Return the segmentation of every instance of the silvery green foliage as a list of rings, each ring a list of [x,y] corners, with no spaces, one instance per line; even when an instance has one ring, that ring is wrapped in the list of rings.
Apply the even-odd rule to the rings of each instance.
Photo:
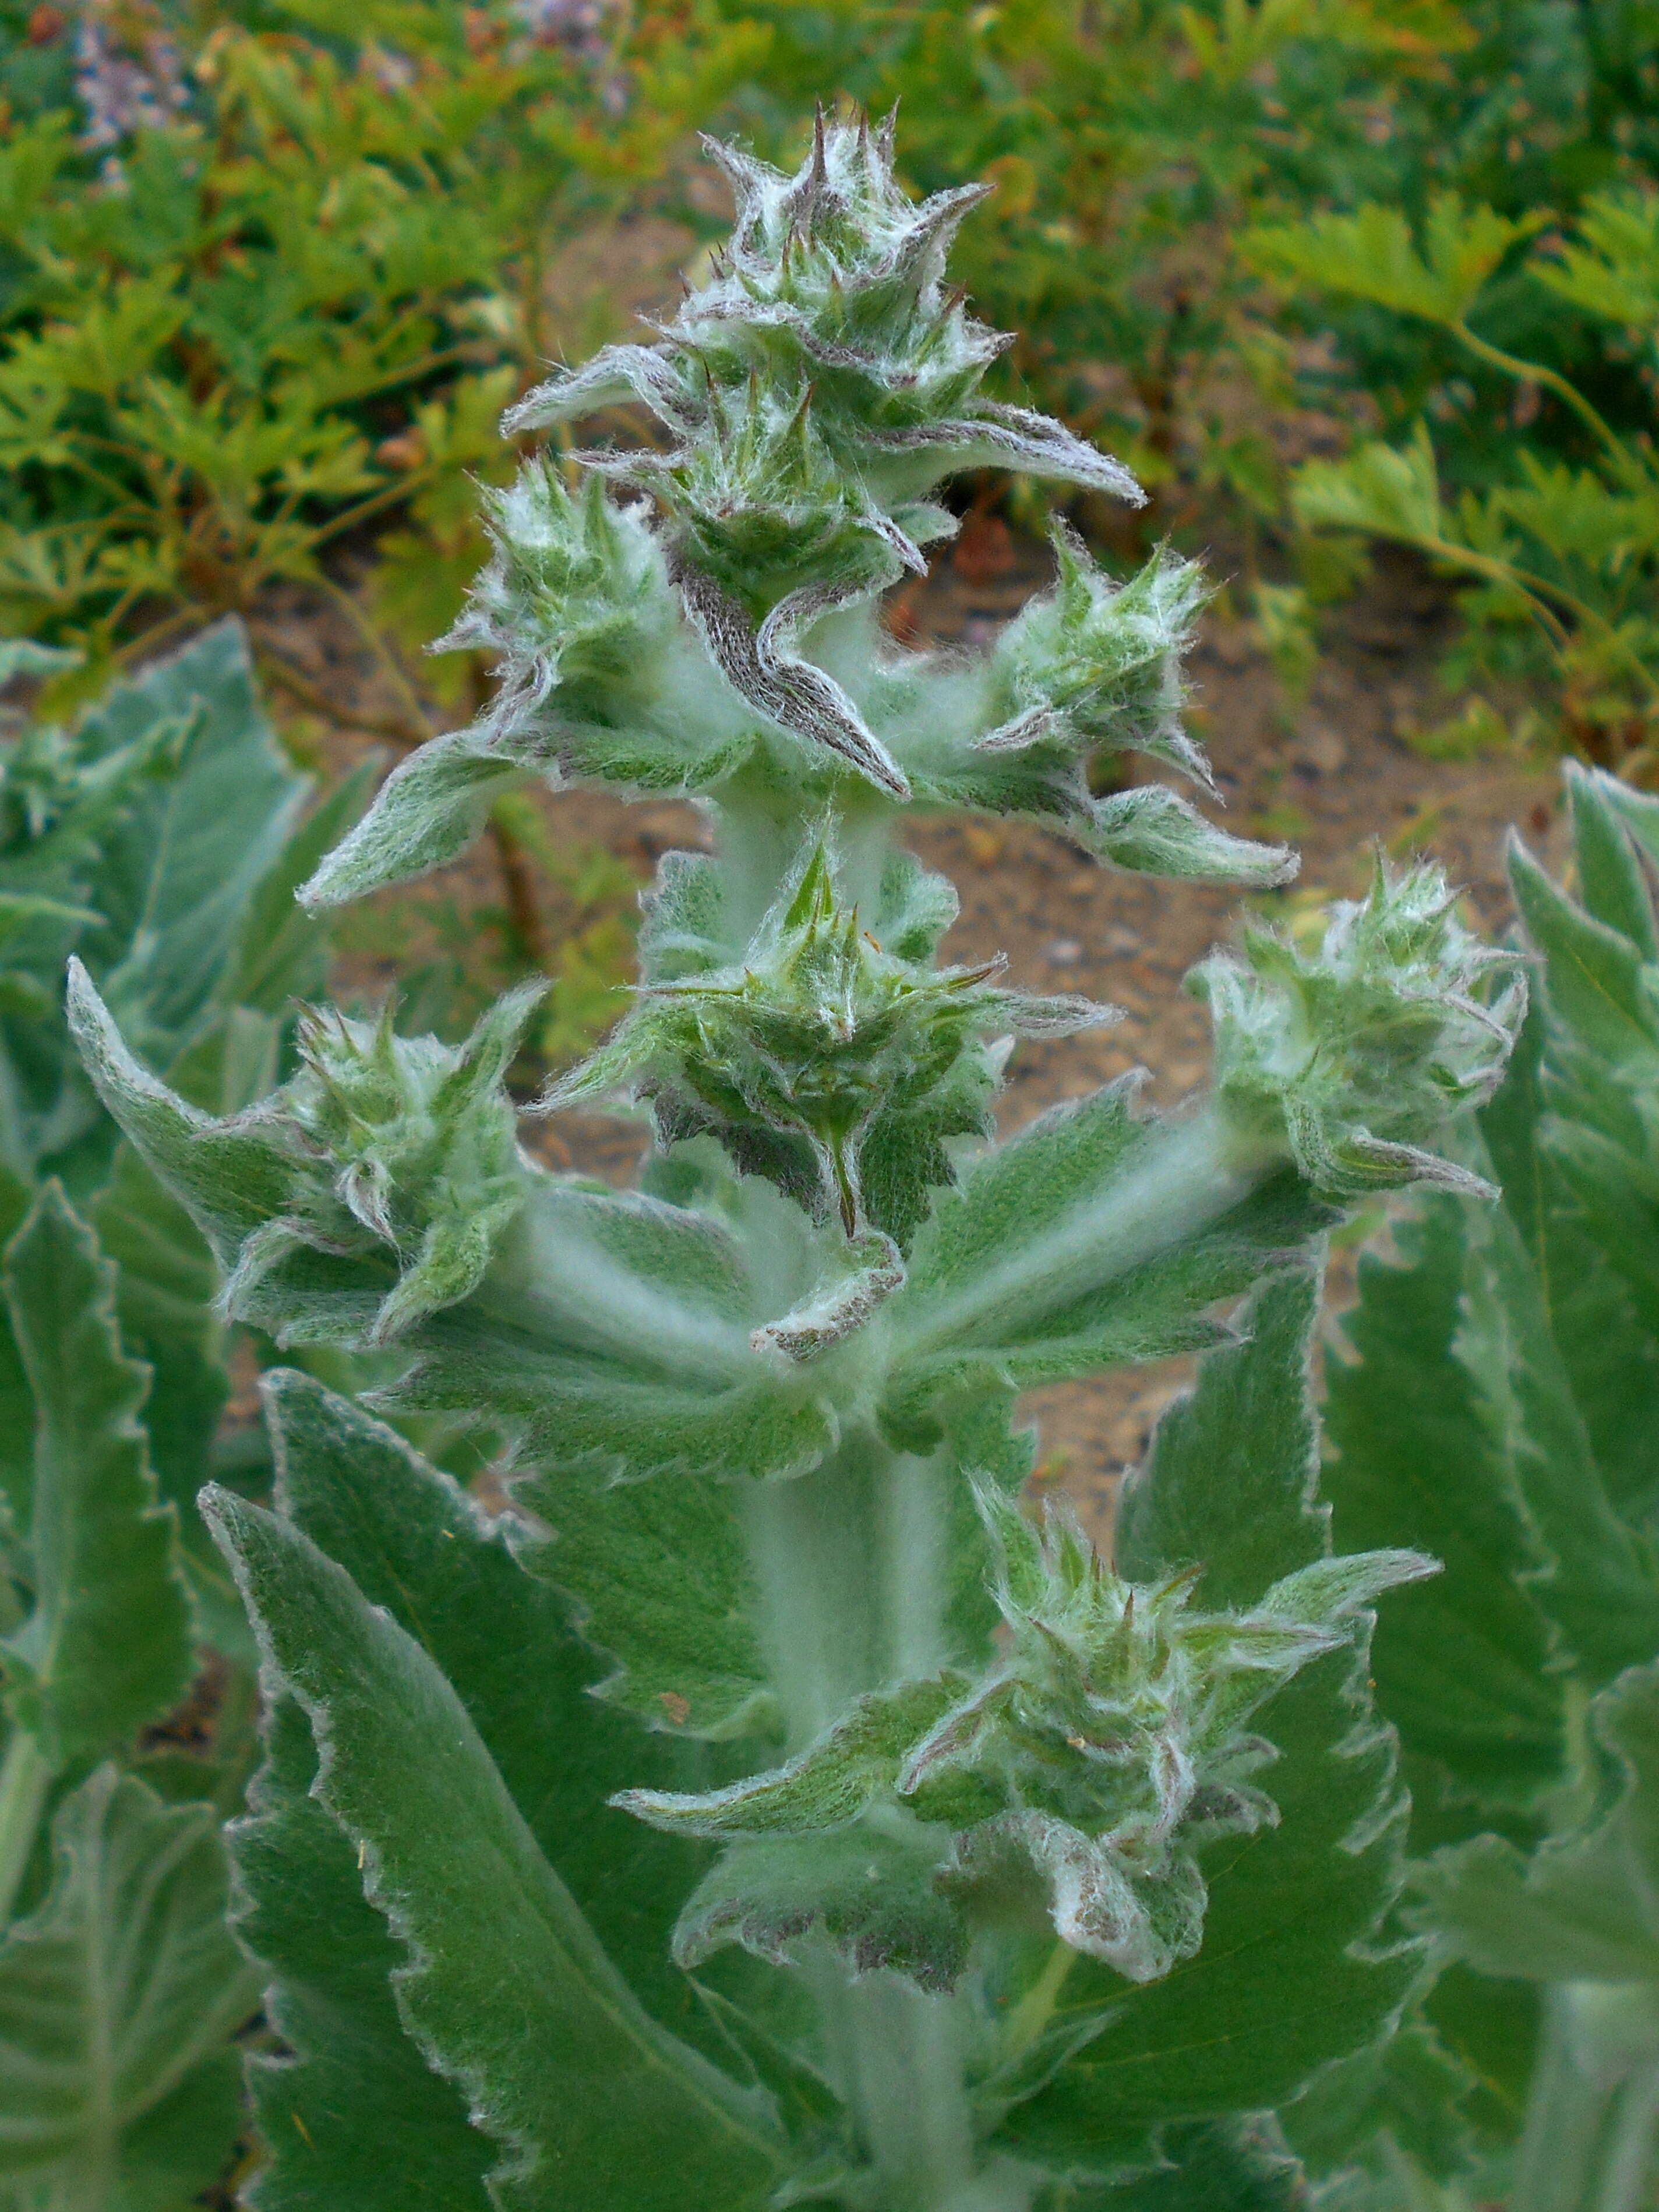
[[[999,1065],[981,1042],[988,1036],[1060,1036],[1116,1018],[1115,1012],[1071,994],[1037,997],[1000,986],[1002,963],[936,970],[925,963],[955,906],[939,881],[897,867],[871,921],[883,938],[861,927],[858,909],[837,907],[832,845],[810,845],[737,962],[721,963],[719,940],[683,930],[674,945],[674,974],[646,987],[641,1003],[605,1048],[554,1087],[544,1103],[550,1110],[622,1090],[653,1099],[664,1146],[705,1130],[722,1141],[738,1168],[765,1176],[818,1216],[838,1212],[850,1240],[870,1229],[907,1243],[933,1188],[952,1180],[945,1139],[988,1134]],[[659,966],[688,887],[683,880],[654,900],[648,939]],[[863,1156],[872,1138],[878,1148],[866,1186]]]
[[[1609,776],[1568,769],[1574,889],[1570,896],[1518,842],[1510,858],[1515,900],[1540,988],[1510,1079],[1482,1113],[1464,1158],[1504,1188],[1501,1205],[1478,1210],[1432,1193],[1396,1231],[1396,1261],[1365,1261],[1347,1331],[1354,1354],[1329,1364],[1330,1493],[1344,1543],[1420,1545],[1444,1560],[1445,1572],[1389,1613],[1375,1648],[1379,1699],[1400,1730],[1414,1796],[1415,1922],[1431,1932],[1447,1970],[1428,1998],[1419,2047],[1437,2056],[1413,2099],[1376,2100],[1367,2167],[1395,2175],[1395,2191],[1355,2203],[1404,2203],[1402,2175],[1493,2194],[1492,2158],[1508,2160],[1504,2199],[1517,2212],[1634,2211],[1659,2184],[1659,1963],[1653,1909],[1659,1778],[1659,1573],[1652,1538],[1659,1481],[1659,934],[1652,896],[1659,806]],[[1322,2163],[1344,2163],[1352,2139],[1320,2144]]]
[[[870,1696],[784,1766],[702,1796],[629,1790],[616,1802],[667,1832],[714,1837],[808,1835],[843,1828],[881,1803],[954,1833],[936,1885],[966,1909],[957,1949],[965,1957],[973,1905],[990,1895],[1009,1917],[1026,1905],[1035,1924],[1134,1982],[1156,1981],[1201,1944],[1206,1890],[1198,1857],[1204,1844],[1278,1822],[1278,1806],[1250,1779],[1276,1753],[1244,1725],[1306,1662],[1344,1646],[1343,1620],[1388,1587],[1433,1572],[1434,1562],[1413,1553],[1374,1553],[1313,1564],[1279,1580],[1244,1613],[1190,1612],[1192,1571],[1140,1588],[1122,1580],[1097,1556],[1069,1508],[1050,1502],[1041,1532],[988,1483],[976,1492],[995,1560],[992,1593],[1009,1635],[1006,1656],[977,1680],[953,1672]],[[708,1927],[693,1903],[679,1948],[688,1965],[722,1937],[754,1942],[741,1923]]]
[[[0,2203],[9,2212],[179,2212],[226,2170],[242,2122],[233,2035],[258,2006],[258,1986],[225,1926],[228,1875],[213,1796],[224,1781],[205,1758],[179,1765],[138,1758],[142,1732],[183,1696],[194,1669],[193,1626],[175,1512],[161,1502],[143,1422],[149,1375],[123,1350],[117,1322],[115,1271],[56,1182],[46,1185],[5,1250],[4,1292],[25,1398],[5,1407],[20,1453],[0,1473]]]
[[[792,816],[850,805],[867,826],[906,801],[1030,814],[1057,824],[1115,866],[1215,880],[1273,883],[1293,870],[1291,855],[1225,836],[1161,784],[1094,798],[1083,769],[1093,752],[1138,747],[1207,786],[1202,756],[1178,728],[1178,657],[1202,592],[1195,570],[1164,554],[1120,589],[1062,532],[1059,585],[979,661],[963,665],[899,651],[881,635],[872,600],[956,525],[927,495],[953,470],[997,465],[1139,499],[1126,471],[1052,422],[980,395],[978,384],[1004,342],[976,324],[943,282],[945,246],[981,187],[944,193],[918,209],[896,185],[888,136],[839,125],[820,130],[811,161],[793,180],[728,149],[717,149],[739,193],[738,223],[720,267],[653,346],[615,346],[521,402],[509,428],[564,422],[628,399],[647,406],[671,441],[667,450],[591,453],[586,491],[575,496],[542,459],[488,510],[496,553],[453,641],[495,647],[502,663],[496,701],[479,726],[422,749],[389,781],[370,816],[321,867],[304,895],[324,904],[441,864],[463,848],[500,791],[533,776],[692,793],[774,791]],[[605,481],[649,493],[651,502],[617,506]]]
[[[1055,587],[977,658],[908,653],[880,634],[874,597],[951,525],[931,495],[951,471],[989,464],[1131,492],[1115,463],[978,388],[998,344],[943,285],[943,252],[975,190],[913,207],[895,183],[889,134],[823,123],[797,177],[726,154],[739,202],[732,245],[657,343],[615,348],[526,402],[516,428],[643,401],[660,441],[585,456],[586,489],[541,459],[490,510],[496,550],[459,635],[497,649],[501,686],[483,722],[412,756],[307,888],[325,903],[453,858],[503,784],[532,776],[697,795],[714,849],[665,856],[647,906],[639,995],[612,1040],[540,1103],[648,1103],[654,1140],[635,1191],[555,1174],[516,1146],[507,1074],[525,1004],[507,1000],[459,1049],[313,1015],[293,1079],[248,1109],[203,1112],[145,1066],[84,974],[70,1000],[88,1067],[113,1114],[214,1244],[231,1310],[293,1344],[384,1347],[377,1410],[483,1423],[511,1502],[493,1518],[370,1415],[296,1375],[271,1382],[276,1510],[214,1492],[206,1504],[250,1608],[264,1662],[269,1754],[234,1849],[283,2055],[252,2073],[266,2153],[252,2203],[404,2212],[417,2185],[454,2212],[738,2212],[817,2202],[857,2212],[1063,2212],[1089,2205],[1291,2206],[1302,2184],[1272,2106],[1290,2106],[1333,2060],[1374,2052],[1424,1972],[1423,1949],[1393,1927],[1404,1805],[1366,1683],[1372,1599],[1431,1568],[1414,1547],[1332,1547],[1308,1376],[1319,1241],[1357,1181],[1435,1172],[1455,1114],[1496,1075],[1519,1014],[1422,878],[1387,884],[1323,947],[1224,990],[1218,1094],[1156,1116],[1126,1079],[994,1144],[988,1115],[1008,1039],[1098,1022],[1106,1010],[935,963],[955,894],[889,840],[907,803],[1030,813],[1121,866],[1263,884],[1289,859],[1225,836],[1159,784],[1091,796],[1090,756],[1134,747],[1205,781],[1177,712],[1197,576],[1165,556],[1120,588],[1062,532]],[[1013,1503],[1033,1462],[1018,1394],[1127,1361],[1204,1350],[1200,1374],[1130,1488],[1109,1566],[1060,1513],[1036,1530]]]
[[[1494,999],[1481,996],[1481,981],[1491,970],[1515,970],[1519,954],[1479,944],[1456,915],[1456,896],[1437,867],[1419,864],[1394,876],[1379,855],[1366,898],[1335,904],[1317,949],[1304,950],[1291,935],[1255,927],[1244,933],[1242,957],[1218,954],[1194,971],[1188,986],[1208,1002],[1216,1027],[1216,1091],[1238,1129],[1287,1143],[1301,1172],[1317,1187],[1346,1197],[1425,1179],[1480,1192],[1490,1188],[1436,1150],[1459,1110],[1486,1103],[1502,1079],[1526,1002],[1525,985],[1516,974]]]

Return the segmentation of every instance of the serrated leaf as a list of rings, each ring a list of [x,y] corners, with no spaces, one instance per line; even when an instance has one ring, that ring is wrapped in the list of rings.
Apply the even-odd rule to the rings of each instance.
[[[601,1665],[570,1627],[560,1595],[523,1571],[507,1547],[534,1540],[514,1516],[489,1525],[451,1478],[426,1463],[402,1438],[303,1373],[277,1370],[264,1382],[283,1506],[291,1520],[430,1654],[459,1695],[542,1849],[636,1992],[662,2018],[695,2017],[694,1996],[668,1961],[669,1941],[677,1902],[708,1861],[704,1849],[650,1833],[605,1803],[625,1783],[682,1789],[717,1779],[697,1747],[641,1733],[632,1717],[609,1710],[590,1692]]]
[[[170,2131],[177,2134],[168,2158],[180,2196],[223,2166],[240,2117],[224,2100],[223,2045],[256,2005],[257,1990],[224,1925],[227,1876],[216,1815],[210,1806],[165,1807],[138,1781],[103,1765],[60,1805],[53,1824],[56,1875],[43,1902],[0,1942],[0,2200],[8,2185],[65,2212],[131,2212],[149,2202],[138,2185]]]
[[[1418,1875],[1428,1921],[1444,1946],[1482,1972],[1544,1982],[1659,1982],[1659,1923],[1652,1903],[1659,1881],[1659,1663],[1630,1668],[1591,1702],[1592,1735],[1611,1757],[1617,1778],[1609,1799],[1575,1829],[1549,1838],[1528,1858],[1498,1837],[1486,1835],[1438,1853]]]
[[[911,1978],[923,1991],[942,1992],[954,1986],[968,1958],[968,1925],[959,1911],[934,1886],[944,1838],[919,1826],[895,1834],[861,1825],[813,1836],[744,1839],[730,1846],[696,1889],[681,1913],[675,1936],[675,1956],[688,1969],[732,1942],[779,1966],[797,1960],[823,1939],[854,1972],[884,1967]]]
[[[1659,1048],[1659,1005],[1644,987],[1642,954],[1627,938],[1580,909],[1558,888],[1516,840],[1509,855],[1511,888],[1528,938],[1543,956],[1545,987],[1549,1010],[1585,1050],[1613,1069],[1642,1066]]]
[[[1297,1268],[1263,1285],[1236,1322],[1244,1340],[1208,1355],[1203,1400],[1178,1398],[1159,1421],[1146,1459],[1123,1483],[1115,1528],[1115,1560],[1118,1571],[1131,1581],[1150,1582],[1172,1568],[1202,1568],[1194,1599],[1208,1608],[1249,1607],[1290,1567],[1322,1558],[1328,1510],[1318,1506],[1318,1442],[1304,1364],[1322,1287],[1316,1272]],[[1204,1491],[1159,1472],[1164,1460],[1183,1468],[1206,1449],[1215,1454],[1212,1480]],[[1247,1463],[1255,1440],[1268,1434],[1277,1438],[1270,1469],[1283,1479],[1274,1488]],[[1204,1425],[1201,1439],[1190,1435],[1195,1422]]]
[[[181,1696],[193,1670],[188,1605],[179,1569],[175,1517],[160,1504],[138,1416],[149,1378],[122,1351],[116,1318],[114,1273],[56,1184],[49,1184],[6,1252],[5,1280],[13,1330],[34,1402],[35,1443],[30,1497],[11,1500],[15,1521],[24,1528],[33,1607],[23,1626],[3,1646],[13,1671],[13,1711],[56,1766],[96,1760]]]
[[[1651,1547],[1622,1521],[1607,1495],[1565,1363],[1552,1332],[1539,1279],[1507,1211],[1498,1207],[1470,1217],[1471,1266],[1466,1277],[1464,1317],[1454,1349],[1471,1380],[1480,1415],[1540,1561],[1527,1586],[1591,1680],[1600,1684],[1659,1647],[1659,1577]]]
[[[1443,1560],[1444,1574],[1390,1605],[1378,1625],[1372,1664],[1382,1709],[1401,1729],[1413,1759],[1431,1762],[1442,1790],[1425,1789],[1427,1812],[1446,1784],[1476,1804],[1526,1804],[1558,1777],[1561,1696],[1549,1673],[1554,1643],[1548,1619],[1524,1583],[1543,1564],[1456,1349],[1476,1223],[1463,1201],[1435,1196],[1422,1200],[1415,1220],[1395,1231],[1404,1265],[1361,1259],[1358,1301],[1343,1322],[1355,1358],[1328,1358],[1326,1431],[1335,1454],[1325,1478],[1337,1541],[1345,1548],[1393,1543],[1413,1544]]]
[[[735,2086],[650,2019],[624,1984],[536,1843],[460,1701],[422,1646],[361,1595],[348,1576],[287,1523],[218,1492],[210,1507],[265,1641],[272,1676],[306,1706],[323,1756],[316,1793],[364,1856],[366,1889],[410,1953],[397,1986],[402,2019],[435,2069],[461,2086],[477,2124],[501,2147],[489,2184],[498,2205],[538,2212],[611,2206],[623,2188],[635,2203],[731,2209],[762,2200],[776,2172],[764,2117],[746,2110]]]
[[[1298,2154],[1316,2174],[1323,2175],[1358,2162],[1378,2160],[1386,2172],[1390,2165],[1385,2144],[1406,2154],[1423,2172],[1444,2182],[1466,2171],[1472,2160],[1474,2138],[1465,2107],[1479,2081],[1474,2070],[1444,2045],[1420,2013],[1413,2012],[1394,2034],[1327,2069],[1282,2116],[1286,2131]]]
[[[514,1495],[549,1525],[550,1540],[519,1534],[514,1546],[525,1569],[569,1595],[588,1642],[618,1662],[617,1671],[598,1685],[598,1694],[653,1726],[712,1738],[771,1730],[776,1706],[754,1626],[758,1612],[734,1481],[682,1473],[643,1484],[613,1485],[591,1474],[566,1470],[518,1484]]]
[[[1300,2212],[1308,2201],[1304,2172],[1270,2114],[1211,2124],[1175,2127],[1164,2131],[1157,2166],[1098,2195],[1079,2191],[1079,2212]]]
[[[1090,1959],[1075,1960],[1060,1984],[1054,2021],[1073,2025],[1098,2014],[1100,2031],[1004,2122],[1000,2139],[1023,2154],[1103,2175],[1139,2155],[1164,2126],[1280,2105],[1323,2065],[1370,2042],[1395,2014],[1420,1967],[1420,1954],[1381,1945],[1377,1932],[1401,1887],[1402,1814],[1389,1734],[1376,1723],[1364,1685],[1367,1620],[1355,1622],[1353,1646],[1315,1661],[1259,1711],[1251,1726],[1279,1753],[1267,1775],[1280,1821],[1212,1845],[1201,1860],[1209,1893],[1201,1948],[1163,1980],[1134,1989]],[[1223,1536],[1260,1510],[1255,1571],[1289,1576],[1329,1555],[1322,1511],[1309,1494],[1308,1345],[1316,1305],[1295,1279],[1265,1292],[1265,1325],[1254,1340],[1205,1358],[1195,1389],[1139,1485],[1131,1528],[1139,1574],[1176,1571],[1223,1553],[1205,1539],[1205,1500],[1220,1495]],[[1285,1421],[1285,1400],[1301,1396],[1300,1416]]]
[[[490,2212],[485,2177],[497,2157],[494,2142],[470,2124],[462,2092],[429,2068],[422,2050],[403,2030],[390,1979],[404,1956],[383,1917],[364,1898],[356,1854],[347,1837],[311,1793],[319,1765],[308,1722],[292,1698],[278,1698],[266,1721],[264,1763],[250,1788],[247,1813],[228,1832],[241,1893],[234,1928],[267,1979],[265,2013],[289,2055],[251,2055],[247,2081],[267,2159],[248,2195],[259,2212],[335,2212],[343,2202],[360,2212],[403,2212],[416,2191],[448,2212]]]

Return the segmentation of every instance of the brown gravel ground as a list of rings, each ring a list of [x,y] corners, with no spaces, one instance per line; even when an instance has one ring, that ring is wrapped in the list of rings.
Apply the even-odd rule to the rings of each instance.
[[[1558,780],[1548,764],[1502,758],[1437,763],[1413,752],[1399,732],[1445,714],[1432,679],[1444,616],[1433,585],[1407,564],[1382,562],[1366,594],[1328,621],[1325,654],[1305,702],[1293,715],[1247,628],[1218,611],[1206,617],[1191,665],[1193,725],[1212,753],[1230,825],[1294,842],[1303,853],[1302,877],[1291,890],[1257,902],[1261,908],[1360,889],[1375,841],[1395,855],[1432,853],[1466,888],[1473,912],[1487,930],[1502,930],[1509,915],[1500,857],[1506,828],[1518,823],[1536,846],[1553,848]],[[908,833],[918,855],[957,884],[963,907],[944,957],[964,961],[1006,951],[1012,979],[1036,989],[1074,988],[1124,1008],[1119,1025],[1081,1038],[1019,1048],[1000,1109],[1006,1130],[1138,1063],[1151,1070],[1150,1098],[1171,1103],[1202,1081],[1208,1060],[1206,1014],[1179,987],[1187,970],[1232,928],[1239,902],[1231,894],[1109,872],[1060,839],[1028,823],[925,817]],[[1092,1521],[1103,1520],[1121,1469],[1138,1458],[1152,1420],[1189,1370],[1177,1360],[1033,1395],[1045,1476],[1073,1491]],[[1049,574],[1046,547],[1015,539],[997,577],[970,576],[949,556],[894,613],[895,627],[915,642],[970,647],[985,643]],[[689,805],[634,805],[576,791],[549,799],[549,823],[557,839],[603,844],[646,881],[662,850],[704,841],[703,824]],[[628,1182],[641,1149],[639,1126],[606,1115],[570,1115],[526,1131],[551,1164]],[[342,963],[340,988],[374,995],[392,981],[408,951],[394,924],[383,957]],[[487,847],[439,880],[463,909],[500,899]],[[331,684],[351,679],[352,644],[311,627],[303,644]],[[1351,1271],[1338,1266],[1336,1297]]]

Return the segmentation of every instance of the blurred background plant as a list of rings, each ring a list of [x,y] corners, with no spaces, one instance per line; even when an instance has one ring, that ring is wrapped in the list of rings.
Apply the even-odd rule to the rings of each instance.
[[[764,45],[760,32],[718,24],[702,3],[641,13],[546,0],[495,12],[420,1],[169,10],[143,0],[6,11],[16,35],[5,70],[10,107],[0,143],[0,627],[77,650],[54,687],[58,706],[94,691],[112,672],[229,612],[246,621],[261,672],[288,709],[289,744],[314,758],[342,729],[410,746],[477,702],[484,676],[474,653],[422,664],[423,646],[449,624],[482,558],[474,480],[511,473],[498,419],[550,356],[593,345],[618,311],[606,270],[573,287],[560,252],[628,212],[635,226],[669,200],[692,122],[712,115]],[[497,919],[479,933],[506,969],[558,965],[553,911],[571,906],[504,819],[496,824]],[[580,898],[568,921],[584,938],[583,968],[556,997],[554,1054],[590,1041],[571,1006],[594,1000],[593,963],[610,946],[605,984],[619,982],[631,941],[618,911],[597,934]]]
[[[404,745],[472,709],[483,677],[475,653],[423,662],[480,559],[471,477],[501,481],[515,460],[495,422],[548,360],[592,350],[638,307],[657,307],[724,216],[692,159],[694,125],[746,132],[763,153],[791,157],[814,98],[905,102],[907,181],[924,191],[988,174],[998,195],[963,240],[963,277],[988,319],[1028,333],[999,369],[1005,394],[1027,397],[1125,455],[1153,494],[1138,517],[1085,495],[1073,519],[1127,556],[1161,536],[1216,545],[1294,716],[1318,659],[1320,612],[1365,574],[1367,540],[1406,544],[1455,585],[1463,630],[1446,667],[1448,715],[1415,737],[1441,753],[1550,739],[1645,776],[1653,720],[1653,335],[1659,253],[1659,9],[1648,0],[1018,0],[970,8],[927,0],[0,0],[0,628],[80,649],[64,696],[228,611],[241,613],[301,751],[343,726]],[[496,919],[483,927],[504,969],[554,963],[556,939],[592,927],[503,823]],[[1043,493],[966,482],[957,566],[970,579],[1007,563],[1007,527],[1039,520]],[[619,905],[599,936],[626,938]]]

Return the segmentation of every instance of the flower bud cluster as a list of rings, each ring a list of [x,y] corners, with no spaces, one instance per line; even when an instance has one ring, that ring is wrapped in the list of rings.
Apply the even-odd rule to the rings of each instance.
[[[884,947],[838,895],[834,848],[823,837],[813,840],[739,961],[641,987],[639,1003],[609,1043],[552,1090],[544,1104],[556,1109],[624,1089],[653,1101],[663,1141],[705,1131],[718,1137],[742,1170],[767,1175],[821,1216],[838,1215],[849,1239],[872,1227],[901,1237],[929,1188],[950,1179],[945,1139],[984,1130],[998,1065],[983,1040],[1012,1034],[1060,1036],[1114,1018],[1112,1011],[1072,994],[1038,998],[1000,987],[1001,962],[942,969]],[[865,1156],[873,1140],[902,1149],[907,1172],[866,1183]],[[894,1219],[889,1197],[905,1202],[906,1219]]]
[[[952,1673],[871,1696],[785,1766],[702,1796],[632,1790],[617,1802],[663,1829],[722,1837],[813,1833],[905,1810],[927,1826],[953,1832],[933,1883],[971,1922],[1049,1923],[1062,1939],[1137,1982],[1158,1979],[1200,1948],[1208,1893],[1197,1854],[1210,1841],[1277,1824],[1276,1804],[1252,1779],[1277,1753],[1246,1724],[1306,1664],[1350,1643],[1349,1618],[1388,1588],[1434,1573],[1437,1563],[1413,1552],[1381,1551],[1320,1559],[1278,1581],[1249,1609],[1206,1613],[1191,1606],[1199,1570],[1146,1587],[1126,1583],[1094,1552],[1070,1507],[1050,1502],[1040,1530],[1001,1492],[982,1484],[975,1493],[999,1561],[994,1592],[1009,1634],[1006,1656],[975,1683]]]
[[[69,1018],[95,1084],[149,1164],[167,1178],[214,1246],[226,1277],[222,1299],[228,1310],[290,1341],[387,1341],[475,1290],[526,1194],[530,1171],[516,1146],[515,1110],[502,1082],[544,983],[520,987],[492,1006],[461,1047],[394,1035],[389,1006],[374,1022],[308,1010],[299,1024],[300,1068],[278,1091],[236,1115],[214,1119],[179,1099],[133,1059],[83,971],[71,966]],[[319,1268],[313,1255],[351,1266]]]
[[[504,725],[539,707],[557,687],[562,714],[574,723],[592,714],[611,720],[641,697],[678,620],[678,608],[643,507],[620,507],[606,497],[601,479],[589,476],[580,495],[573,495],[552,461],[540,456],[524,468],[511,488],[484,493],[484,522],[494,550],[491,561],[474,586],[469,605],[439,649],[483,647],[498,654],[500,683],[494,716]]]
[[[461,1300],[477,1286],[502,1234],[525,1200],[526,1179],[517,1146],[515,1109],[501,1086],[526,1021],[546,987],[524,987],[492,1007],[461,1048],[448,1048],[434,1037],[400,1038],[394,1034],[390,1005],[373,1023],[308,1010],[299,1026],[301,1066],[285,1088],[257,1109],[293,1164],[288,1207],[245,1244],[224,1293],[228,1304],[296,1244],[325,1252],[384,1256],[398,1267],[398,1279],[380,1304],[368,1334],[371,1341],[389,1342],[425,1316]]]
[[[1305,951],[1291,934],[1256,927],[1245,932],[1242,958],[1218,953],[1191,973],[1188,988],[1208,1001],[1215,1027],[1217,1100],[1243,1142],[1283,1147],[1316,1189],[1346,1198],[1422,1179],[1483,1192],[1484,1183],[1436,1152],[1459,1110],[1485,1102],[1500,1082],[1525,1012],[1527,992],[1516,951],[1481,945],[1456,916],[1456,897],[1437,867],[1421,864],[1394,875],[1379,857],[1364,900],[1337,903],[1318,945]],[[1488,979],[1500,969],[1511,971],[1494,993]]]

